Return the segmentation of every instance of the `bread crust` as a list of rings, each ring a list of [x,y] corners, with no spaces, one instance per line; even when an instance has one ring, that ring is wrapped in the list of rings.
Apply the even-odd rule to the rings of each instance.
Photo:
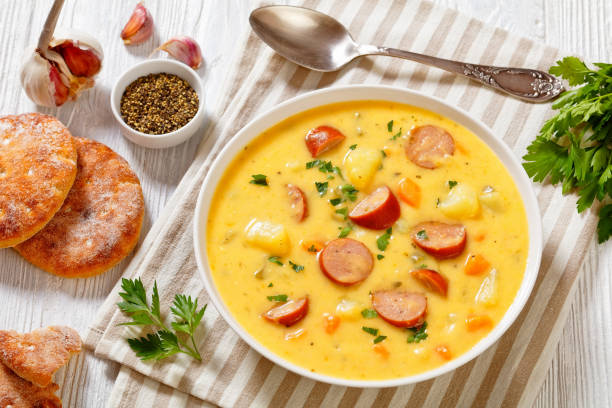
[[[23,408],[62,408],[62,401],[54,394],[59,388],[57,384],[53,383],[44,387],[39,387],[25,380],[18,376],[2,363],[0,363],[0,407]]]
[[[29,240],[14,247],[26,260],[46,271],[64,277],[88,277],[102,273],[116,265],[130,253],[138,242],[144,216],[144,199],[138,178],[124,159],[105,145],[88,139],[75,138],[78,155],[78,170],[75,182],[62,207],[46,227]]]
[[[22,334],[15,331],[0,330],[0,362],[11,369],[15,374],[39,387],[45,387],[51,384],[54,373],[68,362],[72,355],[81,351],[81,340],[79,335],[74,329],[64,326],[52,326],[44,328],[36,329],[29,333]]]
[[[0,248],[10,247],[26,240],[42,229],[60,208],[74,182],[77,170],[77,153],[72,136],[66,127],[54,117],[38,113],[19,114],[0,117]]]

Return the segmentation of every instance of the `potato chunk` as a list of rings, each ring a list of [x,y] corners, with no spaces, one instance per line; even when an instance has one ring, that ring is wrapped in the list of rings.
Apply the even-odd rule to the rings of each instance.
[[[283,225],[277,224],[267,221],[261,221],[254,219],[246,226],[246,241],[250,244],[265,250],[270,254],[282,256],[288,253],[290,249],[290,240],[286,229]]]
[[[345,156],[344,163],[345,171],[348,178],[355,187],[360,190],[365,189],[371,182],[382,161],[382,155],[379,150],[362,147],[358,147],[354,150],[352,150]]]
[[[489,273],[483,280],[477,294],[475,297],[476,304],[477,303],[483,304],[484,306],[491,307],[497,304],[498,294],[497,275],[497,271],[493,268]]]
[[[502,211],[504,208],[504,200],[501,194],[490,187],[486,187],[481,193],[479,197],[480,202],[485,206],[494,211]]]
[[[361,317],[361,311],[363,307],[358,302],[350,300],[344,299],[337,304],[336,309],[336,314],[344,319],[351,320],[356,320]]]
[[[466,184],[459,183],[450,190],[447,197],[439,204],[440,210],[447,216],[455,219],[470,218],[476,216],[479,212],[480,207],[477,195],[473,188]]]

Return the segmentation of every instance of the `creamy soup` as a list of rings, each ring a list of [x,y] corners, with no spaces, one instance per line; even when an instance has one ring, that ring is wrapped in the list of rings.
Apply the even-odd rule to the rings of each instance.
[[[403,104],[381,101],[357,101],[328,105],[297,114],[268,129],[243,148],[224,173],[213,198],[208,220],[207,249],[214,282],[232,315],[257,341],[279,356],[313,372],[348,379],[370,380],[396,378],[428,371],[464,354],[491,331],[512,303],[523,278],[528,246],[527,221],[521,197],[510,175],[492,151],[468,129],[433,112]]]

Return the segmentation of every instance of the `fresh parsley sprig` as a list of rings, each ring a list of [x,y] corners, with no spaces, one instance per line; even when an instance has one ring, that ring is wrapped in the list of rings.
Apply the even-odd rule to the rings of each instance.
[[[576,57],[565,57],[550,68],[549,72],[567,80],[570,86],[581,86],[562,93],[551,107],[559,112],[544,124],[539,134],[527,149],[523,165],[527,173],[534,181],[541,182],[547,179],[553,184],[562,183],[564,195],[575,189],[579,196],[576,209],[581,212],[591,207],[596,199],[602,201],[612,197],[612,64],[598,63],[593,64],[596,68],[592,69]],[[600,243],[609,239],[612,235],[612,204],[606,204],[599,210],[598,237]]]
[[[160,360],[178,353],[184,353],[199,361],[202,359],[194,339],[194,334],[204,315],[207,305],[198,310],[198,300],[182,294],[175,295],[173,305],[170,309],[175,318],[171,323],[171,329],[165,324],[162,317],[158,289],[155,281],[150,307],[147,298],[146,291],[141,280],[122,279],[122,286],[123,292],[118,293],[124,301],[117,303],[118,308],[131,317],[133,321],[124,323],[121,325],[138,326],[153,326],[160,329],[144,337],[127,339],[128,344],[141,360]],[[191,346],[180,338],[180,334],[187,335],[191,342]]]

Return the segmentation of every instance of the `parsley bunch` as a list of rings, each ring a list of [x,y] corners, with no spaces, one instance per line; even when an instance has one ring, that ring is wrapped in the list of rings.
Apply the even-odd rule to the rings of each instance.
[[[549,72],[567,80],[570,86],[581,86],[563,93],[551,107],[559,112],[545,123],[536,139],[528,146],[523,165],[527,173],[534,181],[541,182],[548,177],[552,184],[562,183],[564,195],[575,189],[579,196],[576,209],[581,212],[591,207],[596,199],[601,201],[612,196],[612,64],[594,63],[596,69],[592,69],[575,57],[566,57],[550,68]],[[599,210],[598,237],[600,244],[612,237],[612,204],[606,204]]]
[[[132,349],[141,360],[160,360],[171,356],[177,353],[183,353],[188,355],[201,362],[201,356],[197,348],[194,337],[194,333],[201,321],[207,305],[198,310],[198,300],[184,295],[175,295],[171,311],[175,318],[171,325],[172,329],[168,328],[163,321],[161,314],[159,296],[156,281],[154,285],[151,306],[149,306],[145,289],[140,279],[132,280],[122,278],[122,287],[123,291],[118,294],[125,300],[117,304],[120,310],[132,317],[131,321],[121,325],[147,326],[156,326],[159,330],[144,337],[127,339],[128,343]],[[192,346],[189,345],[180,338],[181,333],[189,336]]]

